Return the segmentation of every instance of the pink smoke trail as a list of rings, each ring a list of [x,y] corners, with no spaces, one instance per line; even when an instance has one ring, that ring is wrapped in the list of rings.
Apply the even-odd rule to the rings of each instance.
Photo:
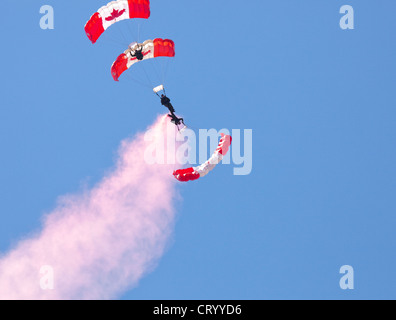
[[[97,185],[83,194],[63,197],[54,211],[45,217],[43,228],[37,235],[22,241],[12,250],[0,258],[0,299],[113,299],[136,285],[141,278],[155,267],[167,246],[174,227],[175,180],[172,175],[175,165],[149,165],[144,158],[146,148],[154,142],[145,141],[144,134],[139,134],[133,139],[128,139],[122,142],[115,168]],[[151,128],[157,143],[162,143],[168,131],[166,117],[161,117]],[[41,281],[46,274],[41,273],[43,266],[50,266],[53,271],[53,290],[43,289]]]

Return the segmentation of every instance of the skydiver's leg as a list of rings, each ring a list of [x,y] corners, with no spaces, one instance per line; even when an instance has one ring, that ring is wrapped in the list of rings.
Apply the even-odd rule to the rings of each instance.
[[[171,120],[172,123],[176,124],[177,120],[176,122],[177,117],[175,117],[175,115],[171,113],[172,114],[168,114],[168,116]]]
[[[172,104],[170,103],[168,103],[167,107],[170,111],[171,113],[175,113],[175,110]]]

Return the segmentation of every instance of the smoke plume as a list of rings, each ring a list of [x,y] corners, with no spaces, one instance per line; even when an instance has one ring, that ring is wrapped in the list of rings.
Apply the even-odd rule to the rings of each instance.
[[[114,299],[127,290],[137,285],[139,279],[155,267],[167,246],[173,231],[175,212],[175,180],[172,175],[175,165],[150,164],[144,159],[149,145],[153,145],[153,141],[145,141],[143,133],[134,138],[123,141],[119,150],[115,167],[94,187],[79,194],[62,197],[54,210],[45,216],[42,228],[35,235],[21,241],[12,249],[0,257],[0,299]],[[158,144],[162,144],[168,131],[166,118],[162,117],[149,129]]]

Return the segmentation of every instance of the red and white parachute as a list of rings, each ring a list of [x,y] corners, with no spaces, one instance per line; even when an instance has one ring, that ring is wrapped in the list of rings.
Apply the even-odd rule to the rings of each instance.
[[[173,41],[168,39],[162,39],[158,38],[154,40],[148,40],[141,44],[136,43],[132,43],[126,51],[118,57],[116,61],[112,64],[111,71],[112,75],[115,81],[119,81],[118,80],[122,73],[129,69],[133,65],[139,61],[134,55],[137,49],[142,49],[143,60],[146,60],[158,57],[175,57],[175,45]]]
[[[178,170],[173,173],[176,179],[182,182],[186,182],[196,180],[207,175],[210,171],[214,169],[217,164],[221,162],[223,158],[227,153],[231,145],[232,139],[230,135],[221,134],[220,142],[217,148],[211,158],[203,164],[201,166]]]
[[[150,16],[150,0],[117,0],[109,3],[101,8],[94,14],[92,16],[85,26],[85,31],[88,37],[94,44],[99,38],[110,26],[119,21],[127,19],[139,18],[148,19]]]

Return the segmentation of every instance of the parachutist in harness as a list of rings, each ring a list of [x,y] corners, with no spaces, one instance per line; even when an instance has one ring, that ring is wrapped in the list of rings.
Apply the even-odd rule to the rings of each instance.
[[[169,110],[170,114],[168,114],[168,116],[171,120],[172,123],[175,124],[180,132],[186,128],[187,127],[184,122],[184,118],[178,118],[175,114],[175,110],[173,106],[170,101],[172,101],[166,95],[163,85],[160,86],[154,89],[154,91],[161,100],[161,104],[167,108]],[[159,95],[157,91],[164,90],[164,94]],[[183,124],[183,128],[178,127]]]
[[[169,109],[169,110],[173,115],[175,112],[175,110],[170,102],[170,100],[166,95],[162,94],[160,98],[161,98],[161,104],[165,106],[165,107]]]
[[[133,52],[132,50],[130,54],[132,58],[135,58],[140,61],[144,59],[144,56],[142,50],[143,52],[143,46],[138,46]]]

